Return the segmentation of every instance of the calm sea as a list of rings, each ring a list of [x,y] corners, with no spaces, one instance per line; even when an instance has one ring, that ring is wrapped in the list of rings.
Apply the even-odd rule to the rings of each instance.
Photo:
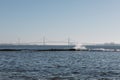
[[[120,80],[120,52],[85,52],[79,51],[54,51],[38,52],[26,51],[22,51],[14,52],[16,51],[10,52],[2,52],[1,50],[0,55],[0,80]]]

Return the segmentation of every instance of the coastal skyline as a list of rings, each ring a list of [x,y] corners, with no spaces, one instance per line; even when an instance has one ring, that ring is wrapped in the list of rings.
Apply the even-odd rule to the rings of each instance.
[[[120,9],[119,11],[120,5],[120,1],[118,0],[0,0],[0,43],[8,43],[19,42],[19,40],[21,40],[20,42],[22,43],[29,42],[33,42],[42,41],[44,35],[49,42],[49,40],[58,41],[67,41],[68,38],[71,38],[71,40],[79,43],[100,43],[111,42],[120,43],[120,36],[119,38],[120,30],[120,23],[119,25],[120,17]]]

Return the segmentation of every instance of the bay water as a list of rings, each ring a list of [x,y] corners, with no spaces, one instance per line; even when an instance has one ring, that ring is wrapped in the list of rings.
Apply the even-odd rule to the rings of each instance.
[[[120,80],[120,52],[97,52],[79,51],[37,51],[0,51],[0,80]]]

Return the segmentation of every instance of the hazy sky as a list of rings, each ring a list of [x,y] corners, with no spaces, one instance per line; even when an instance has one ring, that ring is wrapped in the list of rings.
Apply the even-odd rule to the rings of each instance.
[[[0,43],[9,42],[17,42],[17,39],[20,38],[22,43],[23,42],[28,42],[41,41],[43,36],[44,36],[49,40],[66,40],[69,36],[73,41],[77,41],[80,43],[94,43],[101,42],[99,43],[106,42],[113,42],[120,43],[120,0],[0,0]]]

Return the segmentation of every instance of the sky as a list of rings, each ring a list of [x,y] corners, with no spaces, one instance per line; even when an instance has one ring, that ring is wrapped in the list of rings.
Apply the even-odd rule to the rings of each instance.
[[[43,37],[45,37],[47,41],[67,41],[68,36],[72,41],[74,41],[80,43],[107,43],[111,42],[120,43],[120,35],[119,37],[120,31],[120,0],[0,0],[0,43],[11,43],[18,42],[19,39],[21,43],[30,42],[37,42],[41,41]]]

